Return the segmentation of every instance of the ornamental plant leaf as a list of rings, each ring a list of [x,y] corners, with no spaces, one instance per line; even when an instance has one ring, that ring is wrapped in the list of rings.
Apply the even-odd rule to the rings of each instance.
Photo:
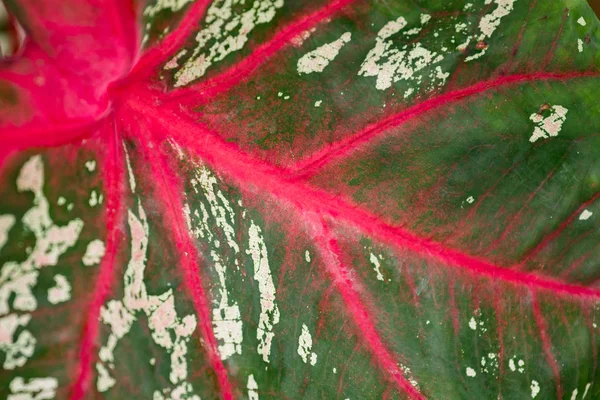
[[[599,20],[584,0],[136,0],[9,0],[6,5],[27,36],[15,54],[1,59],[0,89],[0,397],[8,399],[321,399],[595,399],[600,397],[598,356],[600,313],[600,137]]]

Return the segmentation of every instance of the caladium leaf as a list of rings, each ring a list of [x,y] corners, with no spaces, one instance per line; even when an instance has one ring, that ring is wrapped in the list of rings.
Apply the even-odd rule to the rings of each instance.
[[[600,141],[598,20],[584,0],[359,1],[221,0],[131,2],[111,0],[19,0],[7,4],[27,33],[25,45],[17,55],[4,59],[0,73],[0,325],[1,397],[10,399],[89,398],[207,399],[212,398],[354,398],[592,399],[600,396],[598,376],[599,271]]]

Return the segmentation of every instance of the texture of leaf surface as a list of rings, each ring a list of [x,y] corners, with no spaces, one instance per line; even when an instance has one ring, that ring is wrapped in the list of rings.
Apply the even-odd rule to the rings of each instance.
[[[144,0],[19,0],[6,3],[28,34],[20,53],[1,62],[0,90],[0,397],[10,399],[165,399],[270,398],[594,399],[600,397],[597,342],[600,313],[600,207],[599,21],[583,0],[396,0]]]

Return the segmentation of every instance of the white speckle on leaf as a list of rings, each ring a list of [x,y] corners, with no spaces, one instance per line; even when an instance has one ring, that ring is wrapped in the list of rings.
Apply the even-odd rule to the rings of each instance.
[[[8,234],[10,230],[13,226],[16,221],[15,216],[7,214],[5,215],[0,215],[0,251],[8,240]]]
[[[192,2],[194,0],[157,0],[152,4],[146,7],[143,12],[143,15],[152,18],[162,11],[168,10],[172,12],[176,12],[182,9],[187,4]]]
[[[401,369],[411,385],[416,388],[418,389],[419,387],[418,383],[411,373],[411,369],[408,367],[402,364],[400,364],[400,369]]]
[[[35,349],[36,341],[31,332],[25,329],[21,330],[18,336],[14,337],[16,332],[19,327],[26,327],[31,318],[30,314],[19,315],[15,314],[10,314],[0,318],[0,350],[7,355],[2,366],[6,370],[11,370],[17,367],[22,367],[33,354]]]
[[[306,262],[311,262],[311,258],[310,254],[308,250],[306,250],[305,253],[305,258]]]
[[[49,288],[48,293],[48,301],[52,304],[58,304],[70,300],[71,296],[71,287],[66,277],[62,275],[58,274],[54,276],[55,286]]]
[[[243,48],[247,42],[249,34],[259,25],[272,21],[276,14],[276,10],[284,6],[283,0],[255,0],[251,2],[244,0],[228,0],[226,1],[213,1],[207,11],[203,28],[199,31],[195,38],[197,45],[190,57],[175,74],[175,87],[183,86],[204,75],[211,65],[222,60],[230,54]]]
[[[123,142],[122,144],[125,156],[128,173],[130,188],[133,194],[134,192],[135,194],[136,187],[136,183],[132,168],[130,159],[125,143]]]
[[[257,383],[255,380],[253,374],[250,374],[248,378],[247,388],[248,390],[248,399],[251,400],[259,400],[258,391],[257,393],[258,387]]]
[[[590,390],[591,384],[592,383],[587,383],[582,396],[582,400],[586,398],[589,388]]]
[[[388,22],[378,33],[378,38],[386,39],[393,35],[397,33],[407,25],[407,21],[404,17],[400,17],[395,20]]]
[[[116,383],[115,379],[111,377],[108,371],[104,365],[100,363],[96,363],[96,367],[98,375],[96,387],[99,392],[104,392],[111,388]]]
[[[472,204],[474,201],[474,197],[472,196],[470,196],[466,199],[467,203]]]
[[[175,69],[179,67],[179,62],[178,64],[179,59],[187,54],[187,49],[184,49],[179,52],[170,60],[166,63],[165,64],[163,68],[166,70]]]
[[[180,145],[172,139],[169,139],[168,141],[175,151],[176,152],[179,159],[182,160],[184,159],[186,155]]]
[[[391,37],[401,31],[407,24],[406,18],[400,17],[395,20],[389,22],[380,29],[376,38],[375,47],[370,50],[360,68],[358,75],[367,77],[372,76],[377,78],[375,87],[379,90],[384,90],[390,88],[394,82],[403,81],[418,84],[425,78],[434,86],[442,86],[449,75],[440,70],[436,70],[432,67],[443,60],[444,56],[426,48],[419,42],[406,44],[398,49]],[[405,97],[409,97],[410,93],[405,93]]]
[[[105,247],[104,242],[98,239],[93,240],[87,245],[85,253],[82,259],[82,263],[86,266],[90,266],[99,264],[103,257],[105,253]]]
[[[474,317],[470,317],[472,318],[470,319],[468,324],[469,324],[470,329],[475,330],[477,329],[477,325],[475,320]]]
[[[315,101],[314,106],[316,107],[320,107],[322,103],[322,100],[317,100],[319,101]]]
[[[102,195],[98,195],[96,191],[92,189],[88,203],[91,206],[89,207],[94,207],[102,203]]]
[[[512,357],[509,361],[509,366],[510,370],[514,372],[515,370],[516,372],[516,367],[514,361],[514,360]]]
[[[0,271],[0,316],[10,312],[9,301],[12,297],[12,309],[22,311],[34,311],[38,305],[32,290],[37,283],[40,268],[51,266],[55,266],[62,255],[76,243],[84,224],[80,219],[74,219],[64,226],[57,226],[51,218],[49,203],[43,192],[44,182],[44,168],[41,156],[37,155],[32,157],[22,166],[17,179],[17,191],[22,192],[30,192],[34,194],[33,206],[22,216],[22,223],[25,229],[33,233],[35,240],[34,248],[29,250],[27,259],[19,263],[12,261],[4,263]],[[36,340],[28,330],[23,330],[14,342],[11,334],[8,340],[11,344],[0,346],[0,350],[7,352],[3,368],[10,369],[24,365],[27,360],[34,352]],[[29,322],[30,314],[24,314],[19,317],[18,322],[23,327]]]
[[[312,51],[304,55],[298,60],[297,69],[299,74],[309,74],[315,72],[322,72],[329,63],[335,59],[344,45],[351,40],[351,32],[346,32],[340,36],[340,38],[330,43],[323,45]]]
[[[574,389],[571,396],[571,400],[576,400],[578,392],[578,389]]]
[[[466,23],[457,23],[455,26],[455,31],[458,33],[463,32],[467,30],[468,26]]]
[[[550,137],[557,137],[566,118],[568,111],[566,108],[559,105],[555,105],[549,107],[550,114],[545,117],[539,113],[534,113],[530,115],[530,119],[535,125],[534,131],[529,140],[532,143],[542,138],[546,139]]]
[[[377,280],[384,281],[384,278],[381,272],[380,267],[380,263],[376,256],[372,253],[370,253],[370,261],[373,265],[374,266],[374,270],[376,273]]]
[[[302,331],[299,337],[298,348],[297,352],[301,357],[304,363],[309,363],[314,366],[317,361],[317,354],[312,351],[312,338],[307,326],[304,323],[302,326]]]
[[[499,365],[499,359],[497,353],[488,353],[487,357],[481,357],[481,372],[486,373],[490,373],[496,375],[498,371]],[[510,367],[510,361],[509,364]],[[514,367],[514,362],[513,365]]]
[[[259,342],[257,349],[259,354],[261,354],[264,362],[269,362],[269,357],[272,339],[274,338],[273,328],[279,321],[279,310],[275,301],[276,297],[276,291],[269,266],[267,249],[260,228],[252,222],[249,231],[249,249],[246,251],[252,258],[254,266],[254,279],[258,282],[260,297],[261,312],[257,329],[257,338]]]
[[[291,40],[292,45],[299,47],[304,43],[304,41],[310,37],[312,33],[316,32],[316,27],[314,27],[310,29],[302,32],[295,37]]]
[[[497,7],[490,13],[482,17],[479,23],[480,34],[476,38],[477,41],[483,41],[491,37],[500,24],[502,18],[508,15],[513,9],[514,4],[517,0],[495,0]],[[487,47],[485,47],[478,52],[464,59],[466,63],[478,58],[485,54]]]
[[[337,374],[337,368],[334,367],[332,370],[334,374]]]
[[[535,398],[539,393],[540,392],[540,388],[539,384],[536,380],[532,380],[531,383],[530,387],[531,391],[531,398]]]
[[[186,224],[187,227],[190,232],[193,232],[193,229],[191,215],[191,211],[189,205],[190,204],[184,204],[182,208],[182,211]]]
[[[17,181],[17,187],[20,192],[30,191],[35,195],[42,195],[44,183],[44,170],[41,156],[37,155],[30,158],[23,166],[20,171]]]
[[[239,253],[239,246],[236,241],[235,231],[234,227],[235,215],[231,205],[220,190],[214,190],[217,184],[217,180],[215,176],[211,175],[207,168],[202,168],[197,176],[197,179],[192,182],[196,191],[198,190],[198,183],[201,188],[203,193],[208,201],[210,206],[210,211],[215,220],[217,226],[223,230],[228,245],[235,253]],[[207,215],[200,227],[200,228],[209,239],[212,240],[212,227],[208,225]]]
[[[128,211],[128,222],[131,234],[131,255],[124,276],[124,295],[122,300],[110,300],[101,310],[101,320],[110,327],[110,333],[105,345],[100,348],[99,357],[96,367],[98,373],[97,390],[103,392],[111,388],[117,382],[110,376],[109,369],[114,369],[114,352],[119,340],[129,332],[139,313],[145,313],[153,341],[170,354],[170,369],[169,380],[173,386],[154,392],[153,399],[165,399],[164,395],[179,393],[180,398],[199,400],[198,396],[193,394],[193,387],[186,381],[188,373],[187,362],[188,343],[196,326],[196,316],[188,315],[182,318],[178,317],[176,311],[173,290],[169,289],[159,295],[148,294],[144,279],[144,273],[146,269],[149,229],[144,209],[138,204],[138,217],[132,210]]]
[[[219,342],[218,348],[221,359],[225,360],[235,354],[242,354],[243,328],[240,311],[237,302],[230,300],[227,285],[227,277],[231,272],[230,267],[239,265],[237,259],[232,260],[224,259],[221,255],[220,243],[214,238],[215,232],[215,226],[223,231],[219,234],[225,237],[229,248],[233,250],[235,255],[239,253],[239,246],[236,241],[234,223],[236,216],[231,205],[218,188],[218,182],[215,176],[205,167],[201,167],[195,170],[195,177],[191,180],[193,191],[205,198],[208,203],[208,210],[201,201],[199,208],[188,214],[190,219],[188,227],[192,235],[197,238],[202,238],[208,243],[213,243],[215,248],[210,251],[210,256],[219,279],[215,286],[214,305],[212,312],[212,321],[215,337]],[[184,210],[189,209],[189,205],[184,205]],[[214,218],[214,223],[209,221],[210,217]]]
[[[578,52],[583,52],[583,46],[584,42],[580,39],[577,39],[578,48]]]
[[[407,36],[415,35],[421,32],[422,28],[418,27],[416,27],[404,32],[404,35]]]
[[[85,166],[88,171],[91,172],[95,171],[96,165],[96,161],[94,160],[90,160],[85,162]]]
[[[513,9],[514,4],[517,0],[495,0],[497,6],[491,13],[484,16],[480,21],[479,27],[482,34],[479,38],[479,40],[483,40],[486,37],[490,37],[498,27],[501,19],[509,14]]]
[[[577,21],[578,24],[582,26],[586,26],[586,22],[584,18],[582,17],[580,17]]]
[[[10,393],[7,398],[7,400],[45,400],[54,399],[56,395],[56,391],[58,387],[58,380],[52,377],[36,378],[31,378],[26,382],[24,378],[20,377],[15,377],[9,384]]]
[[[580,213],[579,220],[586,220],[590,218],[593,214],[593,213],[586,209],[585,208],[581,214]]]
[[[439,65],[435,69],[435,78],[443,82],[447,81],[446,80],[450,75],[450,73],[448,72],[444,73]]]
[[[473,368],[469,367],[467,367],[466,370],[466,375],[469,377],[474,377],[476,376],[476,372]]]
[[[467,37],[464,42],[456,46],[456,49],[460,51],[465,51],[472,39],[471,37]]]

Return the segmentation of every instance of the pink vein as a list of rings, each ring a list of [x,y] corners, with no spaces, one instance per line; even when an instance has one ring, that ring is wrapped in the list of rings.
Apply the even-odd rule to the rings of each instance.
[[[552,352],[552,345],[547,332],[547,326],[540,308],[536,295],[532,292],[531,294],[532,298],[532,309],[535,321],[539,331],[539,333],[546,359],[553,372],[556,386],[556,395],[557,399],[562,399],[563,397],[559,366]]]
[[[572,223],[575,218],[583,212],[583,210],[595,202],[600,196],[600,192],[598,192],[589,199],[582,204],[566,219],[555,229],[550,234],[546,236],[534,247],[527,252],[524,256],[519,266],[523,266],[526,262],[537,255],[541,251],[544,249],[554,240]]]
[[[301,181],[289,179],[287,173],[283,170],[267,164],[243,152],[234,144],[226,142],[216,133],[193,121],[185,115],[164,108],[159,111],[142,103],[132,101],[128,104],[132,109],[144,116],[154,125],[153,131],[174,139],[185,148],[194,153],[211,166],[244,187],[253,187],[290,203],[300,210],[309,210],[331,216],[351,224],[365,233],[373,236],[400,249],[409,250],[424,257],[436,260],[445,265],[461,268],[474,274],[515,284],[551,291],[557,294],[600,298],[600,291],[579,285],[568,284],[552,278],[505,268],[493,264],[485,260],[468,255],[426,238],[420,237],[402,227],[391,225],[384,220],[357,205]]]
[[[529,195],[526,200],[522,203],[518,211],[514,214],[511,217],[498,238],[493,241],[487,249],[487,252],[490,253],[497,249],[505,240],[508,235],[512,232],[514,225],[518,224],[521,216],[526,210],[529,205],[536,197],[540,191],[546,184],[549,181],[553,178],[555,173],[562,165],[568,155],[567,151],[555,166]]]
[[[222,362],[217,349],[217,342],[212,329],[210,307],[200,276],[200,267],[197,261],[199,254],[186,226],[182,213],[183,205],[181,182],[169,166],[165,156],[158,155],[156,150],[152,147],[151,138],[142,138],[146,135],[139,135],[141,146],[152,168],[154,190],[156,198],[163,203],[163,209],[165,217],[165,223],[178,246],[178,265],[181,270],[185,284],[192,297],[196,313],[198,317],[198,327],[204,343],[209,363],[216,374],[222,397],[227,400],[233,398],[231,385],[229,381],[228,373]]]
[[[123,194],[123,160],[116,132],[113,128],[114,118],[110,118],[106,122],[106,140],[109,144],[107,148],[106,165],[104,171],[105,193],[107,193],[106,216],[106,227],[107,233],[105,254],[100,264],[98,276],[91,303],[87,308],[88,313],[84,328],[79,357],[79,365],[76,379],[71,388],[70,399],[75,400],[83,399],[89,389],[92,377],[92,365],[95,358],[99,327],[100,311],[112,289],[117,255],[123,236],[121,225],[124,213]]]
[[[324,263],[333,283],[338,289],[345,304],[368,347],[379,363],[382,370],[387,372],[398,389],[407,393],[412,399],[424,399],[423,395],[411,385],[398,368],[398,363],[390,353],[383,343],[370,318],[369,313],[359,296],[345,267],[341,262],[341,258],[339,246],[331,234],[327,225],[322,221],[314,221],[313,226],[318,227],[319,223],[323,225],[321,229],[315,229],[315,240],[321,251]]]
[[[483,82],[461,89],[453,91],[434,97],[368,126],[357,133],[330,145],[305,159],[288,168],[299,171],[296,173],[300,179],[306,179],[312,176],[329,164],[343,159],[360,147],[366,145],[383,136],[389,130],[411,119],[416,118],[433,109],[454,103],[468,97],[484,93],[492,89],[524,82],[541,81],[562,81],[581,77],[598,76],[597,72],[581,72],[561,73],[542,72],[531,74],[519,74],[506,76]]]
[[[562,34],[566,20],[569,15],[569,9],[565,8],[562,19],[560,27],[555,36],[552,42],[551,48],[548,52],[542,65],[542,69],[546,69],[547,65],[551,62],[557,47],[560,37]]]
[[[512,48],[510,60],[508,61],[506,66],[505,71],[508,72],[517,54],[522,40],[533,10],[536,6],[537,0],[533,0],[530,5],[527,15],[524,20],[520,30],[515,43]]]
[[[206,102],[217,95],[230,89],[241,82],[256,69],[283,48],[290,43],[290,41],[301,33],[309,30],[356,0],[334,0],[326,6],[310,14],[302,16],[278,32],[268,41],[260,45],[246,58],[215,76],[192,86],[176,90],[165,97],[165,101],[172,101],[185,102],[187,98],[198,94],[202,95],[200,102]]]

